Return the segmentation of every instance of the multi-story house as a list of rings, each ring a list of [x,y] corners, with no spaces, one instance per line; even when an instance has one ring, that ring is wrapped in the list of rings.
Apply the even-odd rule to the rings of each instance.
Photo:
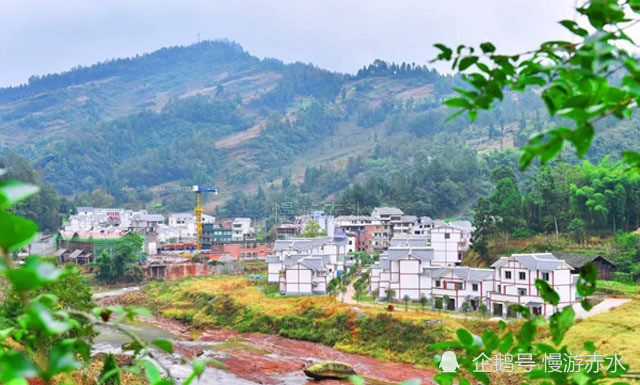
[[[403,235],[410,235],[413,233],[413,229],[417,221],[417,217],[410,215],[402,215],[398,221],[392,221],[393,234],[394,236]]]
[[[493,288],[493,282],[494,270],[458,266],[456,267],[435,267],[424,270],[424,275],[430,278],[430,285],[431,289],[430,298],[435,307],[451,310],[456,310],[460,308],[463,302],[468,301],[472,311],[477,310],[481,302],[487,304],[489,295]]]
[[[507,314],[509,304],[520,304],[530,308],[533,314],[551,315],[554,310],[553,305],[544,302],[535,285],[536,279],[541,279],[548,282],[551,287],[560,295],[559,308],[571,305],[576,302],[576,286],[578,275],[572,273],[572,267],[563,260],[558,259],[552,253],[543,253],[541,254],[514,254],[509,257],[502,257],[491,266],[495,269],[494,280],[494,288],[489,294],[489,304],[493,315],[502,316]]]
[[[251,235],[252,231],[251,222],[251,218],[235,218],[232,223],[232,240],[237,242],[238,241],[242,241]]]
[[[327,283],[345,269],[345,258],[347,251],[347,239],[343,237],[319,237],[315,238],[302,238],[274,241],[273,254],[266,257],[268,268],[268,283],[279,283],[282,294],[291,295],[325,293]]]
[[[372,220],[377,220],[384,224],[389,225],[400,222],[404,213],[400,209],[393,207],[377,207],[372,210],[371,216]]]
[[[470,233],[460,227],[448,225],[435,227],[430,230],[430,238],[431,246],[434,250],[434,260],[439,264],[450,266],[461,265],[464,254],[470,247]]]

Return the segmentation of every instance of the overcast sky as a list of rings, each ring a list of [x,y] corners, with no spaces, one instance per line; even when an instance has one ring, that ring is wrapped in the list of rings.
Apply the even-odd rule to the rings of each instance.
[[[352,73],[377,58],[391,61],[425,63],[435,55],[433,44],[438,41],[451,44],[494,41],[502,52],[516,52],[529,49],[544,40],[567,36],[556,22],[564,18],[575,18],[572,0],[337,0],[231,0],[225,1],[199,0],[0,0],[0,86],[15,85],[26,82],[29,76],[64,71],[78,65],[89,65],[98,61],[149,52],[165,46],[190,44],[196,41],[199,32],[202,40],[224,38],[238,42],[254,56],[278,58],[286,62],[298,61],[311,62],[323,68]]]

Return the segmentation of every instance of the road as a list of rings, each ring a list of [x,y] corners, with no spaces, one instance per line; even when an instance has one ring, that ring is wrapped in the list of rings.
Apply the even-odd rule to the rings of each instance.
[[[631,300],[627,298],[606,298],[601,302],[593,307],[589,312],[585,311],[579,303],[574,305],[574,310],[576,314],[575,319],[584,319],[589,318],[617,307]]]
[[[631,300],[627,298],[605,298],[603,301],[593,307],[589,312],[585,311],[579,303],[573,305],[576,316],[574,317],[577,319],[584,319],[589,318],[617,307]],[[361,305],[354,299],[355,291],[353,287],[353,281],[347,287],[347,291],[342,302],[350,304]],[[457,318],[464,318],[487,319],[470,314],[466,316],[461,313],[459,314],[446,313],[446,316]],[[395,307],[395,310],[404,311],[404,306],[400,306],[399,302]],[[501,320],[497,316],[488,320],[493,321]],[[341,293],[338,298],[342,299]]]

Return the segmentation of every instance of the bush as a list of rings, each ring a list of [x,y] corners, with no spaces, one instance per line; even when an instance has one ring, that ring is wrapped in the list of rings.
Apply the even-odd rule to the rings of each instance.
[[[106,357],[103,366],[102,370],[99,376],[99,379],[105,381],[101,384],[106,385],[120,385],[121,381],[120,372],[117,370],[118,368],[115,357],[111,352]],[[104,379],[106,375],[110,376],[105,379]],[[109,373],[115,370],[115,373]]]
[[[620,272],[612,272],[611,275],[611,279],[618,282],[625,283],[632,283],[634,282],[632,274],[628,273]]]

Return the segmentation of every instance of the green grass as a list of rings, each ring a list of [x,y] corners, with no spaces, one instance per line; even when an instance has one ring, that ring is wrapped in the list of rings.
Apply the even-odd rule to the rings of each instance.
[[[636,283],[625,283],[614,281],[597,281],[596,286],[596,294],[617,295],[626,296],[630,296],[637,293],[640,288]]]

